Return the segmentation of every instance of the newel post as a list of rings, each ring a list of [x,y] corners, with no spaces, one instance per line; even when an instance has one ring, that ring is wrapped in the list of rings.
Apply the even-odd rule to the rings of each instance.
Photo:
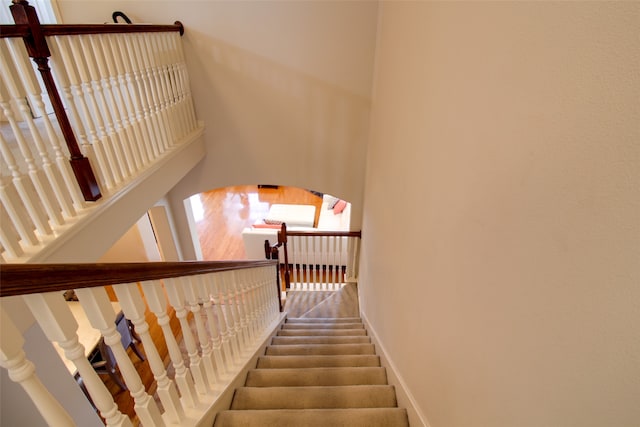
[[[59,94],[48,63],[48,59],[51,55],[34,7],[29,5],[27,0],[14,0],[10,8],[15,24],[27,24],[30,29],[30,34],[23,38],[28,54],[36,64],[40,72],[56,116],[71,156],[70,163],[75,176],[85,200],[90,201],[97,201],[101,196],[100,190],[88,159],[82,153],[79,147]]]

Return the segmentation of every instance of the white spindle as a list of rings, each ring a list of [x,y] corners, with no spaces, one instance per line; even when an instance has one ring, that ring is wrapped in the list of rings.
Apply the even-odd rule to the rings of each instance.
[[[186,301],[193,316],[193,320],[196,327],[196,333],[201,349],[201,357],[207,376],[209,382],[209,386],[213,389],[220,378],[215,365],[211,343],[205,327],[204,320],[201,312],[197,280],[192,276],[188,276],[179,279],[183,284]]]
[[[8,370],[9,378],[23,387],[40,413],[50,426],[66,427],[75,425],[71,417],[44,386],[35,372],[35,367],[32,362],[27,359],[23,349],[24,339],[8,315],[0,307],[0,366]]]
[[[63,83],[63,91],[67,100],[67,105],[70,109],[72,114],[74,129],[78,129],[78,134],[85,148],[91,147],[91,150],[84,151],[86,156],[91,155],[90,159],[95,161],[97,165],[95,172],[103,189],[114,189],[114,178],[101,142],[98,138],[97,132],[82,90],[82,80],[76,67],[81,70],[83,65],[75,63],[82,61],[81,57],[74,58],[72,51],[76,41],[70,36],[55,36],[48,39],[58,55],[52,55],[52,62],[56,75]]]
[[[235,363],[234,355],[226,321],[223,304],[224,298],[221,299],[222,292],[220,286],[219,274],[213,274],[207,279],[208,289],[213,303],[213,307],[217,321],[221,346],[227,370],[231,370]]]
[[[150,48],[148,41],[154,35],[150,34],[136,34],[134,40],[141,54],[139,58],[139,61],[146,76],[145,80],[148,84],[151,101],[155,107],[155,116],[160,126],[160,130],[161,139],[158,144],[159,153],[163,153],[170,145],[169,141],[170,137],[169,126],[170,120],[166,110],[165,104],[162,99],[157,65],[149,58]]]
[[[226,271],[221,273],[227,292],[227,300],[233,319],[234,332],[237,338],[239,348],[241,353],[245,347],[246,349],[246,340],[242,326],[242,323],[237,291],[236,288],[236,284],[234,280],[234,271]]]
[[[94,48],[90,35],[79,36],[80,48],[85,59],[86,65],[87,80],[85,84],[89,89],[93,88],[94,97],[90,97],[92,101],[94,115],[101,131],[102,139],[107,145],[107,153],[113,153],[111,159],[114,175],[120,182],[129,176],[125,151],[121,140],[114,130],[114,121],[107,103],[107,99],[103,89],[100,75],[98,72],[97,63],[100,56],[100,51]]]
[[[185,300],[184,293],[181,282],[176,278],[168,278],[164,280],[165,287],[169,301],[175,310],[176,316],[179,319],[182,331],[184,343],[190,359],[190,368],[197,392],[203,394],[207,394],[207,379],[205,369],[202,361],[198,353],[197,345],[187,319],[187,310],[185,306]]]
[[[124,150],[130,175],[135,175],[138,171],[142,170],[143,164],[140,145],[135,141],[143,141],[140,131],[140,129],[135,120],[135,116],[127,99],[126,80],[117,67],[116,63],[117,59],[113,51],[115,45],[117,45],[116,36],[104,34],[99,36],[93,36],[91,41],[100,46],[93,47],[103,53],[97,57],[104,60],[104,64],[98,61],[99,68],[102,64],[106,68],[106,72],[101,70],[102,75],[106,77],[104,83],[108,93],[111,88],[111,100],[113,107],[113,114],[115,117],[116,134],[121,135],[121,140],[124,141]]]
[[[162,330],[167,346],[169,355],[175,371],[175,379],[185,406],[191,408],[197,407],[198,399],[193,378],[189,369],[185,364],[178,344],[171,328],[170,322],[170,318],[166,311],[166,302],[162,286],[159,281],[145,281],[141,283],[149,309],[154,313]]]
[[[170,422],[177,423],[185,416],[179,397],[178,392],[173,382],[168,377],[164,364],[149,332],[149,326],[145,319],[145,305],[139,290],[137,283],[112,285],[126,318],[130,319],[135,328],[135,332],[139,335],[152,372],[157,384],[157,393],[164,409],[164,414]]]
[[[229,272],[229,279],[235,292],[235,300],[236,302],[239,321],[240,332],[245,348],[248,348],[252,338],[248,326],[246,290],[246,282],[249,278],[250,270],[237,271],[235,270]]]
[[[42,115],[41,120],[44,125],[50,146],[53,150],[55,158],[56,174],[51,171],[47,173],[63,212],[70,217],[74,216],[76,212],[72,202],[79,208],[84,207],[84,202],[66,157],[63,152],[60,140],[46,111],[44,100],[41,90],[42,86],[39,82],[30,63],[24,44],[21,40],[11,38],[6,40],[13,61],[18,70],[18,74],[24,87],[35,104],[35,108],[40,111]],[[64,190],[58,182],[58,174],[62,177],[64,184]],[[45,167],[49,164],[48,156],[42,160]]]
[[[144,425],[155,426],[161,426],[165,425],[158,407],[153,398],[146,392],[143,384],[134,366],[122,344],[120,335],[115,326],[116,315],[104,287],[93,288],[77,289],[76,294],[92,326],[100,331],[104,337],[104,341],[110,348],[116,360],[124,381],[127,386],[134,401],[134,409]]]
[[[112,46],[119,74],[124,76],[126,92],[126,100],[129,104],[129,109],[135,116],[135,120],[142,134],[139,144],[141,148],[145,148],[141,152],[144,165],[149,163],[154,157],[152,144],[155,137],[153,127],[149,121],[148,109],[145,109],[140,100],[140,77],[134,73],[128,55],[128,43],[123,34],[117,34],[115,38],[115,42],[118,46]]]
[[[235,312],[235,306],[233,300],[233,293],[229,288],[229,284],[226,278],[226,276],[223,271],[222,273],[218,274],[222,295],[224,298],[224,303],[223,305],[226,317],[229,337],[236,358],[241,358],[241,346],[240,338],[238,334],[237,319],[237,315]]]
[[[13,224],[4,221],[0,230],[0,242],[3,248],[11,258],[15,259],[23,255],[23,250],[19,243],[19,238]],[[6,185],[3,177],[0,181],[0,200],[4,200]],[[0,215],[5,215],[5,211],[4,202],[0,206]]]
[[[209,285],[213,284],[212,275],[203,275],[195,276],[196,291],[198,291],[199,301],[201,301],[203,310],[205,312],[211,337],[211,346],[217,370],[220,378],[228,372],[228,367],[225,363],[222,351],[222,342],[219,327],[219,323],[213,305],[213,300],[211,296],[214,292]]]
[[[65,352],[65,356],[74,363],[82,379],[83,383],[95,406],[106,421],[106,426],[118,426],[127,427],[132,426],[130,419],[120,412],[111,394],[93,368],[85,355],[85,348],[79,343],[77,334],[78,324],[67,304],[60,292],[26,295],[23,298],[45,334],[50,341],[58,343]]]
[[[97,137],[96,143],[99,151],[103,153],[109,172],[109,176],[112,177],[114,187],[118,186],[123,180],[119,165],[116,159],[116,154],[114,148],[114,143],[106,132],[105,125],[96,100],[97,96],[94,91],[89,74],[89,65],[92,61],[92,55],[88,52],[83,51],[83,42],[87,36],[82,35],[75,37],[69,37],[68,41],[75,63],[79,76],[78,88],[80,88],[83,95],[82,102],[85,119],[89,125],[90,132]]]
[[[2,178],[0,192],[0,198],[6,210],[21,238],[25,244],[36,245],[38,242],[31,225],[28,220],[31,215],[23,215],[23,205],[27,210],[34,205],[27,196],[25,191],[18,191],[18,198],[14,197],[14,193],[12,193],[5,177]],[[5,162],[10,170],[14,184],[22,182],[23,179],[9,147],[4,137],[0,133],[0,151]],[[20,188],[24,188],[24,184],[16,185],[16,189]],[[22,199],[22,204],[18,199]]]
[[[31,218],[39,233],[43,236],[51,234],[52,230],[44,213],[41,209],[43,205],[47,206],[46,211],[53,210],[49,202],[48,196],[43,192],[43,188],[34,159],[26,141],[13,116],[9,103],[4,100],[2,96],[2,90],[0,90],[0,106],[12,129],[24,160],[27,165],[28,180],[16,169],[12,170],[14,184],[20,196],[28,210]],[[37,196],[31,191],[30,184],[34,186],[38,192]]]

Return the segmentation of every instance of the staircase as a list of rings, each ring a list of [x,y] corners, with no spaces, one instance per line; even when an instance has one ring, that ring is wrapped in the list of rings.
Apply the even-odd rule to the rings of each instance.
[[[364,427],[387,426],[409,426],[406,410],[397,407],[395,388],[387,384],[386,370],[380,364],[380,359],[359,317],[309,317],[315,310],[311,309],[301,317],[287,319],[266,350],[264,356],[259,357],[256,368],[249,371],[244,387],[236,389],[230,409],[219,413],[214,422],[214,427],[237,426],[360,426]],[[327,300],[344,300],[340,291]],[[354,294],[350,289],[343,289],[345,294]]]

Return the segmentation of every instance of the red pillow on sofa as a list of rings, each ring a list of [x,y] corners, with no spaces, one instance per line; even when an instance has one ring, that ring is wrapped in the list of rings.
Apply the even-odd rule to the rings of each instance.
[[[343,200],[339,200],[335,205],[333,209],[334,214],[339,214],[343,212],[347,205],[347,202]]]

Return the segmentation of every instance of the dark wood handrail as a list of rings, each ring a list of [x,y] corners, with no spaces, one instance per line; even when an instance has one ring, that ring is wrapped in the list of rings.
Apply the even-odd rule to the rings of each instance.
[[[336,237],[356,237],[361,238],[361,231],[351,231],[347,232],[331,231],[288,231],[287,229],[286,234],[288,236],[316,236],[323,237],[321,236]]]
[[[194,261],[178,262],[105,263],[67,264],[0,264],[0,297],[20,295],[101,286],[194,275],[224,271],[277,265],[277,261],[264,260],[266,261],[212,261],[198,262]]]
[[[103,34],[124,33],[129,33],[172,32],[179,32],[182,36],[184,33],[184,26],[179,20],[173,24],[167,25],[141,24],[49,24],[41,25],[42,32],[45,37],[51,36],[72,35]],[[19,25],[0,25],[0,38],[11,37],[24,37],[30,35],[30,30],[28,25],[21,24]]]

